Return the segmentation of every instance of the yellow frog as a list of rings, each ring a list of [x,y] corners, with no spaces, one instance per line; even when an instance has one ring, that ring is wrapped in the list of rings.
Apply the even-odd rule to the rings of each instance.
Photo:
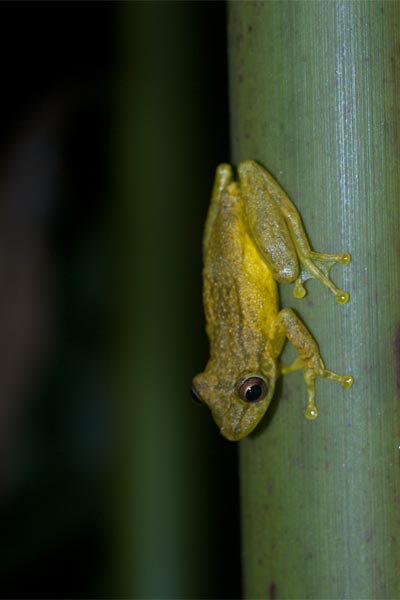
[[[308,395],[308,402],[305,417],[315,419],[318,414],[315,404],[315,377],[322,377],[334,380],[344,387],[351,387],[353,380],[351,376],[343,376],[326,369],[315,340],[298,316],[289,308],[280,310],[277,283],[294,283],[294,295],[299,298],[307,294],[303,284],[310,277],[317,279],[332,293],[340,304],[345,304],[350,296],[336,287],[329,277],[330,269],[334,263],[350,264],[350,254],[323,254],[312,251],[296,208],[273,177],[255,161],[247,160],[238,166],[239,182],[234,181],[232,167],[225,163],[218,167],[204,233],[204,302],[208,335],[210,342],[210,358],[204,372],[194,377],[192,392],[194,398],[208,405],[222,434],[229,440],[238,440],[248,435],[256,426],[265,413],[273,397],[276,381],[280,375],[303,369]],[[296,360],[288,367],[278,361],[287,338],[298,352]]]

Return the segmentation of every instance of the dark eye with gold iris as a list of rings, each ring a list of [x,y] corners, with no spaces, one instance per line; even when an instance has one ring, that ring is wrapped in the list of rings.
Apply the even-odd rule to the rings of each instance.
[[[204,405],[204,402],[194,387],[195,386],[192,386],[191,391],[191,396],[194,402],[195,402],[200,405]]]
[[[268,387],[266,381],[261,377],[255,376],[251,376],[241,381],[238,389],[239,397],[246,402],[252,403],[253,402],[258,402],[264,399],[268,392]]]

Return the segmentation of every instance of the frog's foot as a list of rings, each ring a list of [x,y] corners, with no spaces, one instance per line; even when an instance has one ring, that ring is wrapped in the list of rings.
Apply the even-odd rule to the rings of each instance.
[[[307,388],[308,398],[307,407],[305,413],[305,417],[310,420],[316,419],[318,415],[318,411],[315,402],[315,379],[318,377],[326,378],[337,382],[345,388],[350,388],[353,384],[353,377],[350,375],[340,375],[325,368],[321,358],[317,357],[307,360],[297,357],[293,363],[289,366],[285,366],[281,365],[281,374],[287,374],[302,369],[304,370],[304,377]]]
[[[322,377],[336,381],[345,388],[350,388],[353,384],[353,377],[349,375],[343,376],[324,368],[321,373],[317,373],[312,369],[304,369],[304,376],[308,392],[308,401],[305,413],[305,417],[310,420],[316,419],[318,415],[318,411],[315,404],[315,381],[316,377]]]
[[[330,271],[333,265],[339,263],[347,266],[351,261],[351,257],[349,253],[335,254],[326,254],[310,251],[307,256],[300,255],[301,267],[300,275],[295,282],[294,287],[294,296],[298,298],[303,298],[306,294],[306,290],[304,286],[304,282],[311,278],[319,280],[335,297],[339,304],[346,304],[349,300],[349,294],[339,289],[333,282],[330,277]]]

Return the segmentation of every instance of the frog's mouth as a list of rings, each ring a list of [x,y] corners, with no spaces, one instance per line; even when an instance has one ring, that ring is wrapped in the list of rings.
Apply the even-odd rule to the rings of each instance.
[[[264,415],[270,403],[270,399],[268,398],[257,403],[245,406],[238,402],[234,407],[230,407],[226,412],[227,416],[229,413],[229,418],[223,419],[220,425],[220,432],[224,437],[230,441],[237,441],[249,435],[256,427]]]

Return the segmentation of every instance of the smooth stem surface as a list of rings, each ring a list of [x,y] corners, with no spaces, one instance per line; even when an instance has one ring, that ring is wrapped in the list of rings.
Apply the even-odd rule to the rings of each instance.
[[[282,306],[293,306],[317,339],[327,368],[354,376],[355,386],[348,391],[327,380],[317,382],[318,420],[305,421],[306,392],[301,372],[285,376],[281,391],[263,426],[240,444],[243,554],[245,594],[248,598],[395,598],[400,596],[400,404],[399,399],[400,305],[399,232],[400,228],[399,113],[400,71],[400,12],[398,2],[337,2],[231,2],[229,6],[229,51],[233,160],[257,159],[272,172],[298,207],[314,250],[325,252],[351,252],[353,259],[349,267],[336,266],[333,272],[337,284],[351,293],[350,303],[342,307],[316,282],[307,283],[308,294],[304,300],[294,299],[291,285],[281,289]]]

